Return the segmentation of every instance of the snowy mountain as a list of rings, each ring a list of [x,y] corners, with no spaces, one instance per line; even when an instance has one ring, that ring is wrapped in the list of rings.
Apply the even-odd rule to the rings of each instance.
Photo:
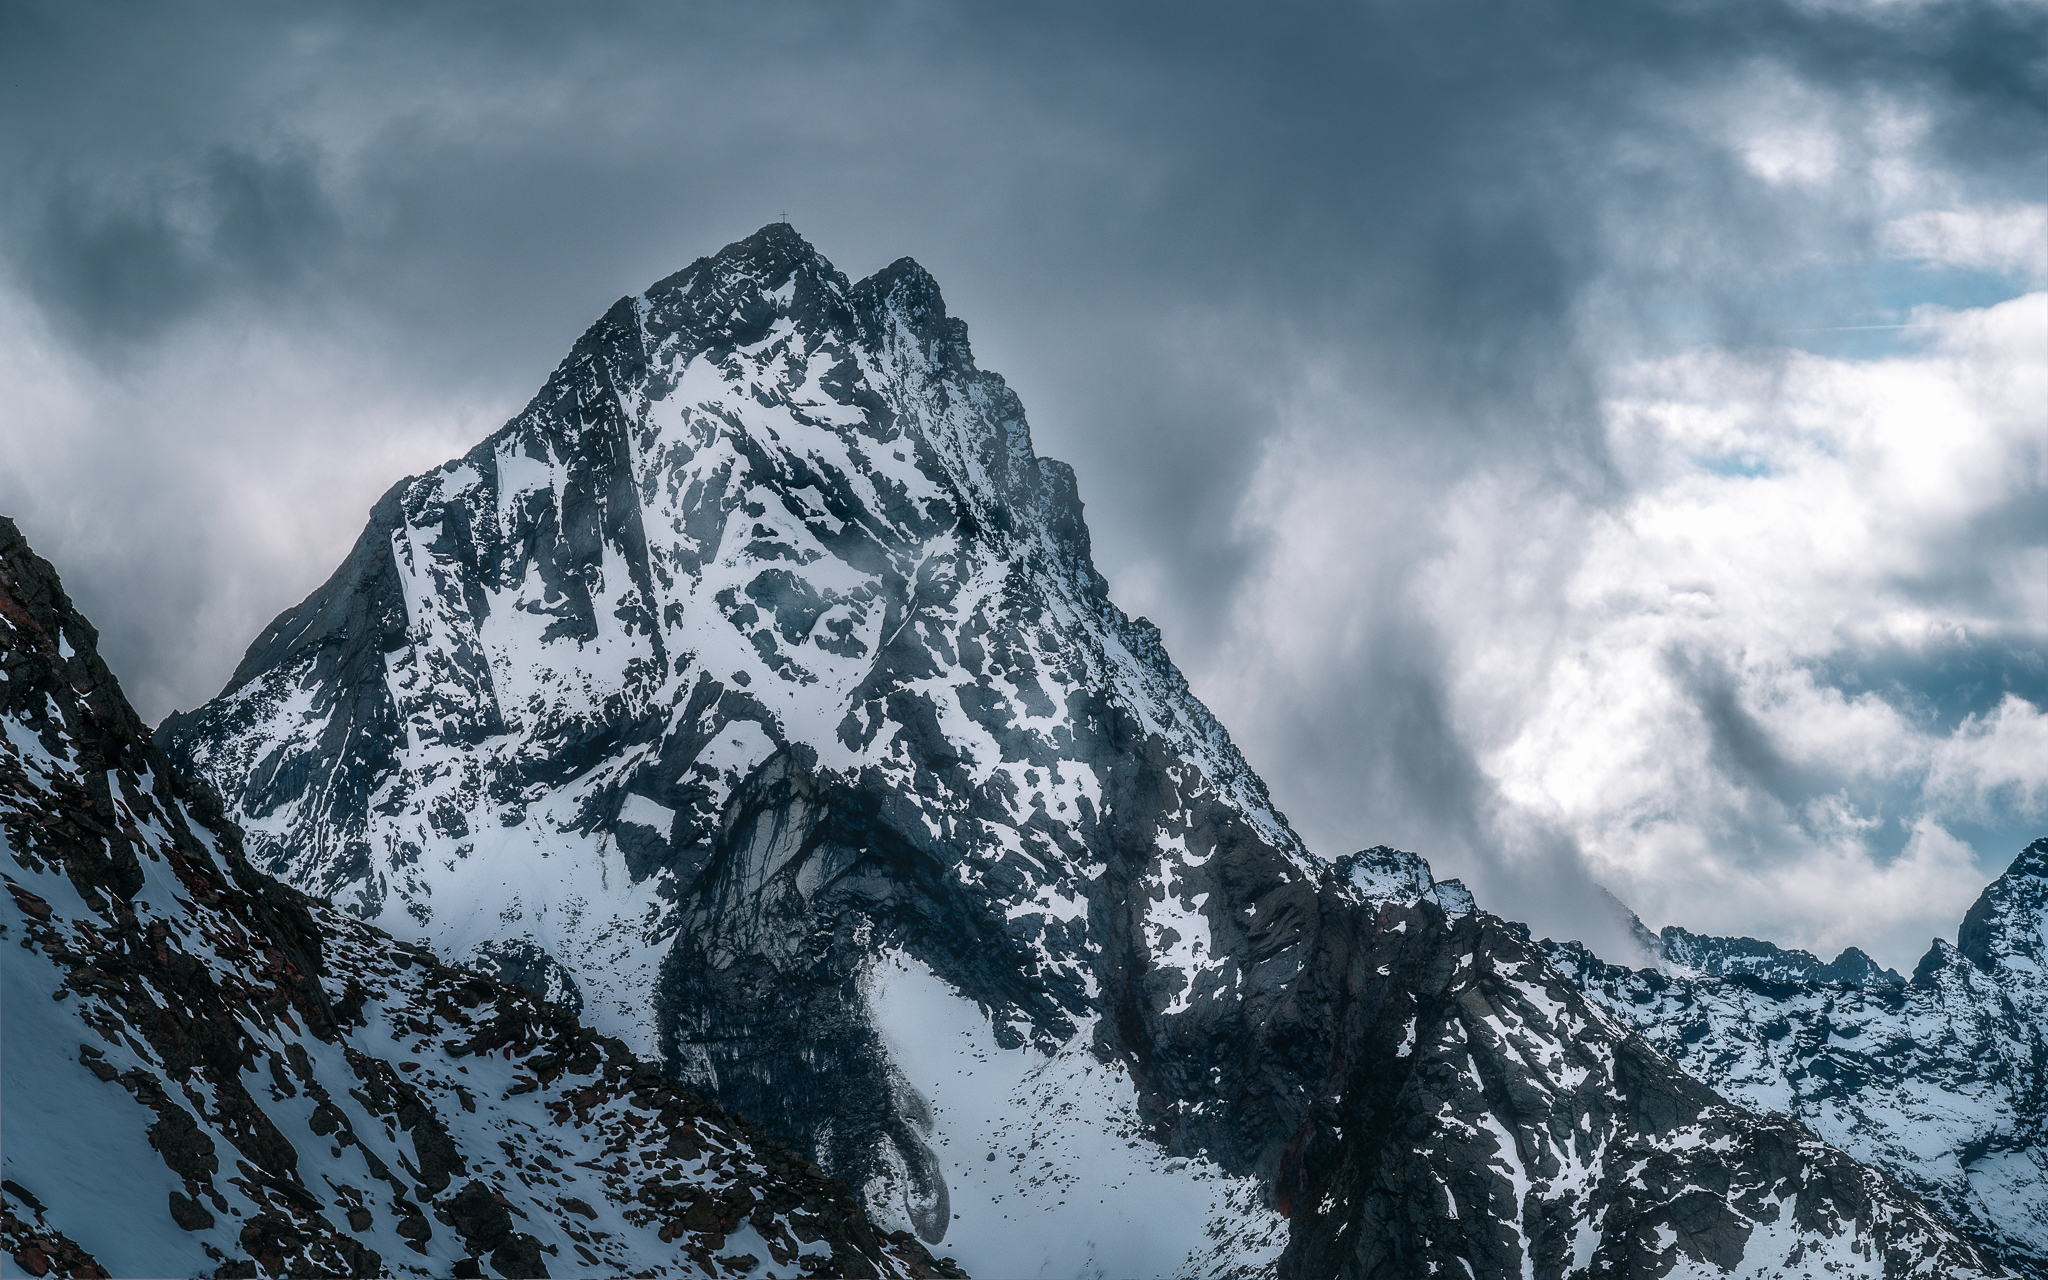
[[[38,1276],[473,1275],[932,1275],[953,1274],[910,1236],[877,1233],[849,1192],[784,1147],[671,1083],[618,1042],[582,1027],[559,1005],[437,959],[254,872],[216,797],[172,771],[94,650],[96,636],[9,520],[0,524],[0,866],[9,896],[0,1041],[1,1274]]]
[[[930,276],[906,259],[856,284],[778,224],[621,301],[590,329],[522,414],[459,460],[393,487],[331,580],[264,630],[219,698],[160,727],[158,743],[227,796],[259,865],[365,919],[405,926],[444,957],[491,964],[581,1000],[585,1018],[856,1184],[870,1212],[989,1274],[1631,1274],[1979,1274],[1982,1260],[1908,1194],[1791,1125],[1730,1107],[1582,997],[1527,940],[1411,856],[1380,848],[1327,864],[1309,855],[1143,621],[1120,613],[1094,570],[1072,471],[1036,455],[1016,396],[975,361]]]
[[[1634,912],[1604,889],[1600,890],[1607,910],[1662,972],[1681,975],[1731,976],[1742,975],[1774,981],[1801,981],[1899,986],[1906,981],[1901,975],[1878,964],[1858,947],[1846,947],[1833,962],[1824,962],[1811,953],[1752,938],[1698,935],[1678,926],[1668,926],[1653,934]]]
[[[1724,1096],[1757,1110],[1791,1115],[1828,1141],[1917,1191],[2008,1265],[2029,1274],[2048,1274],[2048,947],[2048,838],[2029,845],[1967,912],[1955,946],[1938,939],[1906,983],[1853,950],[1829,967],[1800,951],[1765,957],[1750,940],[1701,939],[1667,927],[1662,937],[1685,939],[1666,971],[1609,966],[1573,943],[1546,949],[1592,999]]]
[[[1306,888],[1313,868],[1224,733],[1165,659],[1153,627],[1117,612],[1093,569],[1070,470],[1033,454],[1020,406],[998,377],[979,370],[929,275],[906,260],[855,286],[780,224],[617,305],[586,335],[525,412],[458,462],[393,488],[330,583],[264,631],[221,698],[160,731],[171,755],[224,789],[263,867],[368,919],[408,924],[453,958],[518,938],[572,975],[592,1021],[852,1176],[874,1203],[938,1241],[951,1219],[925,1106],[901,1083],[859,983],[880,954],[895,948],[978,1005],[1003,1051],[1089,1042],[1108,982],[1124,993],[1132,1030],[1203,1004],[1234,1010],[1292,978],[1290,956],[1245,942],[1261,924],[1222,911],[1224,874]],[[1263,1122],[1254,1116],[1206,1115],[1205,1129]],[[1226,1200],[1178,1187],[1176,1204]]]
[[[1895,971],[1882,967],[1858,947],[1845,948],[1833,962],[1823,962],[1813,954],[1745,937],[1733,938],[1696,935],[1674,925],[1659,931],[1661,956],[1675,969],[1694,971],[1716,977],[1744,974],[1775,981],[1803,981],[1865,985],[1902,985],[1906,980]]]

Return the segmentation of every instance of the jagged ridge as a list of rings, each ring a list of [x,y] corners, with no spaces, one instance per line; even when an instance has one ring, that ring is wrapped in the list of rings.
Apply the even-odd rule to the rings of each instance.
[[[1667,972],[1606,964],[1576,944],[1552,945],[1548,953],[1597,1001],[1706,1083],[1748,1106],[1795,1117],[1850,1154],[1895,1176],[1959,1223],[1994,1256],[2028,1274],[2048,1274],[2048,939],[2048,839],[2032,842],[1972,906],[1959,931],[1960,946],[1936,940],[1908,983],[1851,950],[1832,966],[1763,944],[1729,948],[1723,939],[1695,939]],[[1696,960],[1704,953],[1734,955],[1719,971]],[[1666,927],[1664,939],[1694,937]]]

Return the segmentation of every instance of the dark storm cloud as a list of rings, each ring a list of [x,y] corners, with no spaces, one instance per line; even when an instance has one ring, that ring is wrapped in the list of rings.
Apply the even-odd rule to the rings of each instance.
[[[49,192],[39,217],[29,219],[19,266],[33,296],[87,345],[144,339],[199,310],[223,293],[243,292],[267,299],[308,279],[339,237],[340,219],[326,197],[311,157],[300,153],[271,159],[219,147],[198,158],[185,171],[144,175],[119,187],[93,187],[73,179]]]
[[[426,403],[518,403],[609,302],[781,214],[855,277],[909,253],[936,273],[985,365],[1008,375],[1029,407],[1041,450],[1076,463],[1103,565],[1125,605],[1152,614],[1196,679],[1227,659],[1232,608],[1289,553],[1244,510],[1279,447],[1364,468],[1353,502],[1371,534],[1303,611],[1367,608],[1350,643],[1303,670],[1278,669],[1232,724],[1313,844],[1328,851],[1387,838],[1490,858],[1500,804],[1453,714],[1441,629],[1408,614],[1420,567],[1442,548],[1431,522],[1447,492],[1476,473],[1514,473],[1596,511],[1625,498],[1598,406],[1616,362],[1708,337],[1742,344],[1811,314],[1830,324],[1865,302],[1866,283],[1832,267],[1866,250],[1884,215],[1860,155],[1817,184],[1766,182],[1740,154],[1736,116],[1855,121],[1886,103],[1925,122],[1912,157],[1974,200],[2038,199],[2048,26],[2038,6],[2015,3],[1481,3],[884,5],[11,6],[0,20],[0,162],[14,179],[0,199],[5,268],[72,356],[143,387],[150,350],[178,362],[268,332]],[[163,620],[212,615],[243,637],[321,578],[353,537],[352,516],[245,582],[218,561],[245,554],[203,514],[225,492],[342,482],[292,474],[247,442],[307,428],[288,400],[261,426],[165,406],[155,424],[107,408],[72,477],[0,476],[0,502],[39,527],[152,715],[209,695],[234,658],[165,646]],[[150,449],[222,456],[171,499]],[[1568,837],[1543,829],[1528,838],[1536,864],[1581,877]],[[57,484],[93,489],[90,512],[49,496]],[[389,479],[360,476],[358,513]],[[1967,573],[1961,548],[1936,573]]]

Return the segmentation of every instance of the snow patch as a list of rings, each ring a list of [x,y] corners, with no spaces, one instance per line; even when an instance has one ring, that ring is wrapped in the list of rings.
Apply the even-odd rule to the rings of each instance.
[[[1021,1277],[1133,1277],[1256,1274],[1272,1266],[1287,1241],[1286,1222],[1261,1204],[1254,1179],[1232,1177],[1203,1158],[1172,1156],[1150,1140],[1138,1115],[1136,1091],[1121,1063],[1099,1061],[1088,1050],[1092,1021],[1051,1056],[1030,1047],[1001,1049],[983,1012],[916,960],[892,951],[879,962],[871,978],[871,1008],[896,1066],[930,1104],[935,1123],[931,1142],[945,1175],[955,1219],[936,1253],[950,1254],[973,1275]]]

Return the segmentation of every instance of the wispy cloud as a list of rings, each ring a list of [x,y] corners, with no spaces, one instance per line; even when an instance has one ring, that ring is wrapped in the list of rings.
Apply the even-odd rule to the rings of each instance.
[[[2006,203],[1986,207],[1924,210],[1893,220],[1882,229],[1881,245],[1892,254],[1930,264],[2012,274],[2036,288],[2048,283],[2048,204]]]
[[[1281,754],[1331,792],[1358,781],[1348,812],[1317,810],[1319,841],[1394,821],[1505,896],[1532,894],[1528,884],[1591,873],[1656,921],[1758,934],[1827,950],[1854,943],[1901,964],[1954,923],[1982,884],[1954,831],[1995,831],[2013,846],[1985,850],[1993,868],[2048,816],[2048,620],[2041,598],[2048,571],[2047,294],[1953,317],[1931,349],[1871,361],[1705,349],[1622,368],[1605,411],[1625,497],[1601,502],[1572,494],[1510,454],[1475,464],[1456,485],[1413,491],[1401,460],[1364,452],[1336,462],[1321,445],[1275,447],[1247,513],[1278,544],[1272,565],[1235,614],[1225,704],[1234,723],[1255,725],[1255,753]],[[2022,530],[2001,523],[2013,511],[2036,512]],[[1273,671],[1294,675],[1275,707]]]

